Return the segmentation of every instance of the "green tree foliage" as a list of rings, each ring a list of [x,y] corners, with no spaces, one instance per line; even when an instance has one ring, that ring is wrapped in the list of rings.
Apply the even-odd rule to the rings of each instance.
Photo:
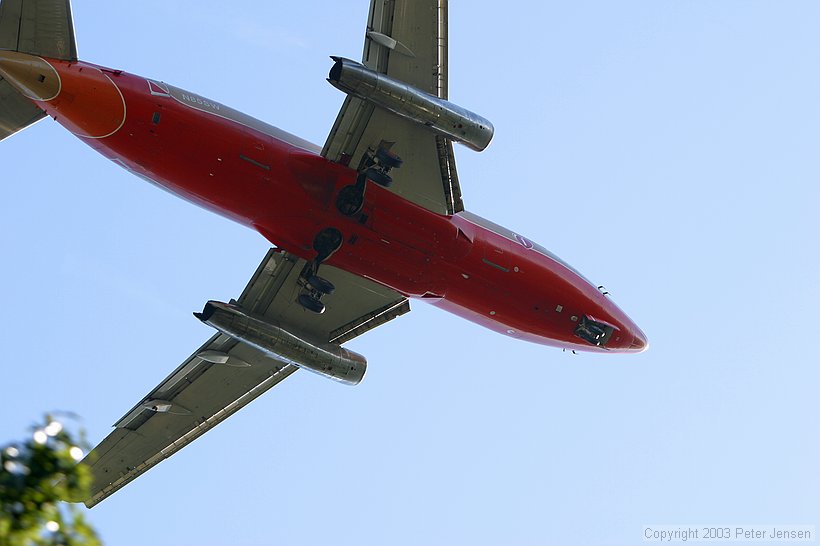
[[[86,498],[91,479],[89,469],[78,462],[82,459],[85,445],[81,434],[76,435],[65,429],[61,422],[46,416],[43,424],[34,428],[31,437],[23,443],[13,443],[3,447],[0,453],[0,546],[62,545],[67,546],[98,546],[102,543],[77,506],[64,503],[61,499]]]

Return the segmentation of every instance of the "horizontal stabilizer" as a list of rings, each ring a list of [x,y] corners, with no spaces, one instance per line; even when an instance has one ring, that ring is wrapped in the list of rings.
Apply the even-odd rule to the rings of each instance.
[[[23,129],[45,117],[45,113],[37,107],[29,100],[24,97],[11,86],[9,82],[0,77],[0,141]]]

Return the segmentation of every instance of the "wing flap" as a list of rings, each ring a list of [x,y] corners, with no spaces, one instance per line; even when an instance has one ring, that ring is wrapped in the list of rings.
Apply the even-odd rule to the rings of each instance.
[[[330,342],[342,344],[368,331],[410,311],[410,305],[408,301],[404,299],[389,303],[383,307],[365,315],[337,329],[330,333]]]

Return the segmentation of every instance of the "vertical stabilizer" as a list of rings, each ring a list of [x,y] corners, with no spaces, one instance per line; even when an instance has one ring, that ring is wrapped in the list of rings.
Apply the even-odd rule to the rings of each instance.
[[[71,9],[70,0],[0,0],[0,49],[10,50],[48,58],[70,61],[76,61],[78,57]]]
[[[0,50],[13,51],[47,58],[71,61],[77,61],[77,51],[70,0],[0,0]],[[0,75],[0,141],[43,118],[46,115],[29,100],[23,96]]]

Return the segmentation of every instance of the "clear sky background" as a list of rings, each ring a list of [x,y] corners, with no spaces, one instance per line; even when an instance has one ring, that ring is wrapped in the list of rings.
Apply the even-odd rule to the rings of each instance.
[[[109,545],[361,545],[636,544],[645,523],[820,524],[818,317],[820,131],[820,3],[813,0],[452,1],[451,9],[450,99],[494,121],[497,137],[485,153],[456,148],[466,208],[537,240],[606,288],[649,336],[651,350],[641,355],[576,355],[505,338],[417,301],[412,313],[348,344],[371,363],[364,383],[351,389],[304,372],[294,375],[225,423],[92,510],[88,515]],[[0,398],[0,443],[19,437],[47,409],[80,413],[92,443],[103,439],[111,425],[213,333],[190,315],[208,300],[238,297],[268,247],[261,236],[183,202],[126,173],[49,120],[0,144],[0,233],[3,347]],[[176,1],[105,2],[74,0],[75,22],[82,59],[174,83],[322,144],[344,97],[324,81],[334,54],[360,58],[368,2]]]

